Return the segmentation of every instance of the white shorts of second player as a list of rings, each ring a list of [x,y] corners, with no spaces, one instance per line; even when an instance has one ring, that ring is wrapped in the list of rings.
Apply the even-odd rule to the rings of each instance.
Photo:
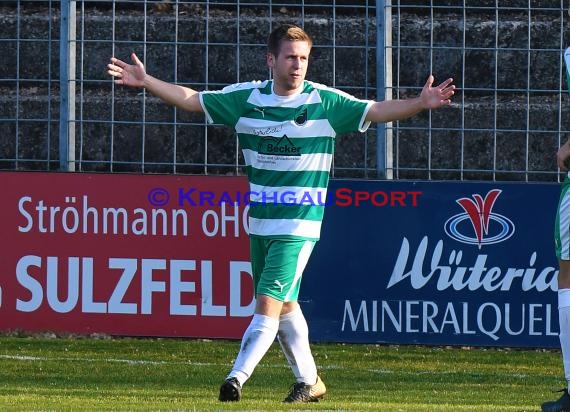
[[[556,256],[561,260],[570,260],[570,178],[567,177],[563,183],[555,221],[555,228],[554,235]]]

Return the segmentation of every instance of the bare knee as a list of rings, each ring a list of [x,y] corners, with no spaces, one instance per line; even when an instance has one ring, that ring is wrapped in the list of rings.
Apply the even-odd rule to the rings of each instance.
[[[292,301],[290,302],[284,302],[283,305],[281,312],[281,315],[283,315],[291,312],[295,310],[299,307],[299,305],[297,301]]]
[[[278,319],[283,310],[284,303],[276,299],[266,295],[258,295],[256,298],[256,302],[255,313],[267,316]]]

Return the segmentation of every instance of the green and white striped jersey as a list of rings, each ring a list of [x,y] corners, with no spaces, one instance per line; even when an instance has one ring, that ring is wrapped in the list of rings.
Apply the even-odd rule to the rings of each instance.
[[[359,131],[364,133],[371,123],[365,121],[365,117],[373,101],[358,99],[342,91],[305,80],[302,92],[291,96],[280,96],[273,93],[273,80],[261,82],[238,83],[216,91],[204,91],[200,93],[200,100],[209,122],[228,125],[236,130],[245,161],[250,187],[249,235],[283,238],[319,239],[327,196],[327,188],[334,149],[334,138],[340,134]]]

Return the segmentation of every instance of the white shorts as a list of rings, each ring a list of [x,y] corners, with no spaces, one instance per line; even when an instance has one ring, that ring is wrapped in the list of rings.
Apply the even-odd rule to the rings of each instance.
[[[570,178],[566,178],[562,185],[561,193],[556,215],[555,224],[554,241],[555,239],[555,252],[559,260],[570,260]]]

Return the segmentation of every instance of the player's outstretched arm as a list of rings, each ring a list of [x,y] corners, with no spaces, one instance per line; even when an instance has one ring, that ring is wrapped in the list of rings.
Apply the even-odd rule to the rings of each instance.
[[[452,96],[454,95],[455,87],[453,84],[453,79],[449,78],[437,86],[433,86],[434,78],[431,74],[425,84],[420,95],[414,98],[401,100],[387,100],[374,103],[367,114],[366,121],[379,122],[388,122],[406,119],[424,110],[436,109],[450,104]]]
[[[570,140],[568,140],[558,149],[556,157],[557,157],[557,164],[559,168],[563,171],[568,171],[568,167],[567,163],[570,157]]]
[[[188,111],[197,112],[203,112],[203,109],[199,101],[198,92],[190,88],[165,82],[147,74],[144,66],[134,52],[131,56],[133,64],[129,64],[119,59],[112,57],[107,67],[107,71],[114,79],[115,84],[138,88],[144,88],[167,103]]]

